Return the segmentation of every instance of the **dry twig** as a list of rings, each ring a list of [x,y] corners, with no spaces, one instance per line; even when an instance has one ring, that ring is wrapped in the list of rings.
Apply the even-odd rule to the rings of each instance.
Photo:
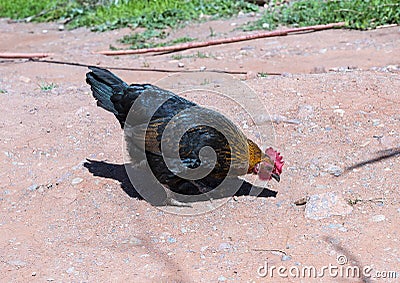
[[[282,30],[268,32],[264,32],[260,33],[242,36],[229,38],[225,38],[202,42],[195,42],[187,43],[179,45],[171,46],[138,49],[134,50],[124,50],[104,51],[94,52],[96,53],[105,55],[110,56],[123,55],[127,55],[140,54],[154,52],[173,52],[188,49],[204,47],[215,45],[225,44],[230,43],[250,40],[269,37],[280,36],[285,36],[292,33],[305,32],[315,31],[329,29],[336,27],[341,27],[345,25],[344,21],[339,23],[334,23],[323,25],[318,25]]]

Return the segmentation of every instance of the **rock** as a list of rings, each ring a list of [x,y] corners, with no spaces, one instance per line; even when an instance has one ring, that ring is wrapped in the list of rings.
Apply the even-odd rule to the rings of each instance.
[[[170,243],[176,243],[177,240],[175,238],[171,237],[170,237],[166,240]]]
[[[228,250],[232,247],[231,246],[229,243],[222,243],[220,244],[218,249],[221,251]]]
[[[179,61],[178,66],[180,68],[182,68],[186,65],[184,63],[180,62]]]
[[[72,185],[76,185],[82,182],[84,180],[82,178],[76,177],[78,178],[74,178],[71,182]]]
[[[342,216],[347,215],[351,213],[353,209],[343,198],[339,196],[334,192],[326,192],[328,193],[312,195],[309,199],[306,205],[305,212],[305,217],[311,219],[317,220],[325,218],[328,218],[332,216]]]
[[[32,185],[27,188],[28,191],[34,191],[39,188],[39,185],[35,184]]]
[[[282,261],[288,261],[292,259],[292,257],[288,255],[283,255],[281,258]]]
[[[380,119],[372,119],[372,124],[373,126],[377,126],[380,125]]]
[[[204,246],[200,248],[200,251],[203,252],[207,250],[208,248],[208,246]]]
[[[69,267],[66,271],[66,273],[70,274],[74,272],[75,270],[75,268],[73,267]]]
[[[338,166],[334,165],[330,165],[324,170],[327,172],[332,175],[333,175],[337,177],[343,174],[343,169]]]
[[[142,240],[133,236],[131,238],[123,240],[121,243],[124,244],[128,244],[136,246],[138,246],[142,244]]]
[[[22,267],[26,265],[27,263],[21,260],[13,260],[6,262],[10,265],[13,265],[17,267]]]
[[[341,117],[343,117],[344,116],[345,110],[341,109],[336,109],[333,111],[336,115],[337,114]]]
[[[374,215],[371,219],[371,221],[376,222],[380,222],[385,220],[387,218],[383,215]]]
[[[218,277],[218,281],[226,281],[226,277],[225,277],[221,275],[221,276]]]
[[[19,79],[21,79],[19,80],[25,83],[30,83],[31,81],[31,79],[27,77],[22,76],[21,75]]]

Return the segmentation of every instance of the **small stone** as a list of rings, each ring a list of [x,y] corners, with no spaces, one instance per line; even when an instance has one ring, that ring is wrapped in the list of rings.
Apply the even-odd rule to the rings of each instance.
[[[70,274],[74,272],[75,268],[74,267],[70,267],[65,271],[69,274]]]
[[[38,274],[36,272],[32,272],[31,275],[32,276],[36,276]]]
[[[339,196],[334,192],[328,192],[328,193],[312,195],[309,199],[306,205],[305,212],[305,217],[312,219],[317,220],[325,218],[328,218],[332,216],[342,216],[352,213],[353,209],[343,198]]]
[[[400,208],[397,209],[398,213],[400,213]]]
[[[43,31],[42,29],[42,33],[46,34],[47,32],[48,34],[48,30],[44,29]]]
[[[142,244],[142,240],[133,236],[128,240],[126,242],[128,243],[132,245],[133,245],[137,246]]]
[[[336,176],[337,177],[338,177],[343,174],[343,169],[335,165],[329,165],[326,169],[325,171],[332,175]]]
[[[218,249],[222,251],[223,250],[229,250],[231,247],[232,246],[228,243],[222,243],[220,244]]]
[[[200,251],[203,252],[207,250],[208,246],[204,246],[200,248]]]
[[[200,71],[205,71],[206,69],[206,67],[205,66],[201,66],[200,69]]]
[[[345,112],[343,109],[335,109],[333,112],[337,114],[341,117],[343,117]]]
[[[269,23],[263,23],[262,26],[263,29],[269,29],[270,26]]]
[[[226,277],[225,277],[221,275],[221,276],[218,277],[218,281],[222,281],[220,282],[225,281],[226,281]]]
[[[6,262],[11,265],[18,266],[16,267],[21,267],[26,265],[26,262],[25,262],[21,260],[13,260]]]
[[[20,76],[20,81],[25,82],[23,83],[28,83],[32,80],[30,78],[22,76]]]
[[[281,257],[281,261],[288,261],[292,259],[292,257],[288,255],[284,255]]]
[[[385,220],[387,218],[383,215],[376,215],[374,216],[370,219],[374,222],[380,222]]]
[[[34,191],[40,186],[36,184],[34,184],[30,186],[26,189],[29,191]]]
[[[187,231],[185,228],[181,228],[181,232],[184,233],[188,232]]]
[[[64,31],[65,30],[65,26],[62,24],[61,23],[58,27],[59,32],[60,31]]]
[[[176,243],[177,240],[175,238],[171,237],[170,237],[166,240],[170,243]]]
[[[380,125],[380,120],[378,119],[372,119],[372,122],[373,126],[377,126]]]
[[[74,178],[71,182],[72,185],[76,185],[82,182],[84,180],[82,178],[76,177],[78,178]]]
[[[179,61],[178,66],[180,68],[182,68],[186,65],[184,63],[180,62]]]

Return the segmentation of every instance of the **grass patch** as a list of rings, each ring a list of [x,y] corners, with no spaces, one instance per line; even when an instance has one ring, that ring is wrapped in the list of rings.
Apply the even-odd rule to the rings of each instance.
[[[196,38],[186,37],[181,37],[173,40],[162,42],[157,42],[156,39],[165,39],[168,35],[165,31],[159,30],[150,29],[145,31],[141,33],[134,33],[130,35],[127,35],[118,41],[124,44],[130,44],[129,48],[134,49],[148,48],[157,47],[167,46],[190,42],[196,40]]]
[[[39,83],[39,86],[41,90],[42,91],[47,92],[52,90],[56,88],[58,86],[54,83],[43,82]]]
[[[288,4],[278,5],[271,4],[265,11],[261,19],[244,26],[244,30],[273,29],[280,25],[293,26],[305,26],[338,22],[345,22],[347,28],[358,29],[366,29],[388,24],[400,24],[400,2],[397,0],[329,0],[325,1],[313,0],[300,0],[298,1],[292,1]],[[281,1],[276,1],[273,3],[277,4]]]
[[[111,0],[15,0],[0,0],[0,17],[9,17],[13,19],[19,19],[30,18],[35,21],[67,21],[70,28],[85,26],[100,31],[128,26],[133,28],[142,27],[149,29],[162,29],[166,27],[175,27],[186,21],[197,20],[206,15],[216,18],[230,17],[241,11],[246,12],[255,11],[259,8],[255,5],[243,0],[193,0],[189,1],[181,0],[123,0],[119,1]]]

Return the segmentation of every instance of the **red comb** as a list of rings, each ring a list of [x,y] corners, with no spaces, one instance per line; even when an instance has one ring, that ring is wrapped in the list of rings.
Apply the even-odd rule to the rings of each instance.
[[[280,153],[275,150],[271,147],[269,147],[265,152],[273,161],[274,159],[274,168],[272,172],[273,173],[280,175],[282,172],[282,168],[284,164],[283,158],[280,154]]]

